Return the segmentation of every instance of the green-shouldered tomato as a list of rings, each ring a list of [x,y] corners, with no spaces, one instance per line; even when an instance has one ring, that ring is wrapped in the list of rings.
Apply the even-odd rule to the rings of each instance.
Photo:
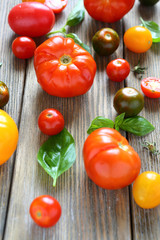
[[[139,0],[142,5],[148,6],[152,6],[159,2],[159,0]]]
[[[2,108],[8,103],[9,99],[9,91],[7,86],[4,82],[0,81],[0,108]]]

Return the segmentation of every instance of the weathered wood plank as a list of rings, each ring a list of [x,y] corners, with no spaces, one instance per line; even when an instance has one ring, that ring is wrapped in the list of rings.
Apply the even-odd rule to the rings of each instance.
[[[70,239],[78,240],[98,239],[127,240],[131,239],[129,207],[129,196],[127,188],[119,191],[108,191],[100,189],[91,182],[86,175],[82,157],[82,150],[84,141],[87,136],[86,132],[92,119],[99,115],[114,119],[115,113],[112,107],[113,96],[116,92],[123,84],[116,84],[108,81],[105,71],[107,63],[110,59],[95,56],[99,73],[97,73],[94,84],[90,91],[86,94],[79,97],[68,99],[64,99],[50,96],[41,90],[36,81],[36,77],[33,68],[33,63],[31,60],[28,67],[22,114],[20,125],[20,136],[19,145],[17,151],[14,175],[5,234],[5,240],[16,239],[30,240],[55,239],[67,240]],[[38,114],[44,109],[49,107],[53,107],[57,109],[64,115],[65,121],[65,125],[75,139],[77,155],[76,162],[72,168],[61,176],[58,180],[55,188],[52,187],[52,180],[37,163],[36,156],[40,145],[48,138],[39,132],[37,125]],[[62,216],[55,228],[43,229],[34,224],[29,215],[29,207],[32,200],[36,197],[43,194],[49,194],[55,197],[60,203],[62,207]],[[77,33],[82,40],[91,46],[91,39],[95,32],[101,28],[108,25],[92,20],[86,13],[86,19],[81,25],[71,30]],[[55,29],[62,26],[69,11],[77,1],[69,1],[63,16],[59,18],[56,24]],[[122,37],[122,21],[110,26],[116,29]],[[121,45],[116,53],[111,58],[123,57],[123,46],[121,41]]]
[[[147,139],[150,142],[156,142],[158,150],[160,147],[159,139],[160,131],[160,124],[159,126],[160,118],[160,108],[159,99],[150,99],[145,96],[145,106],[143,110],[140,114],[149,120],[156,128],[152,133],[144,137],[134,137],[133,135],[129,135],[129,140],[130,144],[134,147],[140,156],[142,161],[142,167],[141,172],[148,171],[154,171],[160,173],[159,165],[160,161],[160,157],[154,157],[149,154],[146,150],[144,150],[140,143]],[[139,207],[135,204],[134,200],[132,198],[132,211],[133,233],[133,239],[138,240],[149,240],[151,239],[158,240],[160,235],[160,207],[150,210],[144,210]],[[126,59],[130,62],[132,67],[136,65],[140,58],[142,66],[147,66],[148,68],[143,77],[160,77],[159,70],[160,65],[159,62],[160,44],[153,44],[152,48],[144,54],[134,54],[127,50],[125,51]],[[133,26],[139,25],[140,23],[139,17],[141,16],[144,20],[152,20],[160,24],[160,14],[159,16],[160,8],[160,4],[158,4],[153,7],[144,7],[138,3],[138,0],[132,11],[125,18],[125,28],[127,29]],[[137,89],[141,91],[140,85],[140,81],[133,75],[135,74],[130,74],[130,77],[128,79],[127,86],[135,87]]]

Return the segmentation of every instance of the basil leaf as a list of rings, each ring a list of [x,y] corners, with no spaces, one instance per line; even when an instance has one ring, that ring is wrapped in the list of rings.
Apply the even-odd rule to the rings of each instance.
[[[134,116],[136,117],[131,117],[124,119],[122,123],[119,127],[123,130],[134,134],[135,135],[139,136],[143,136],[149,133],[155,129],[155,128],[149,121],[144,118],[140,116]]]
[[[92,121],[90,126],[88,130],[87,131],[88,135],[89,134],[96,130],[97,129],[105,127],[112,128],[114,128],[114,122],[112,120],[104,118],[105,117],[99,116],[97,117]]]
[[[155,42],[160,42],[160,26],[156,23],[152,21],[144,21],[141,17],[140,19],[141,21],[143,26],[145,27],[151,32],[152,36],[152,41]]]
[[[73,39],[75,43],[79,45],[91,54],[91,50],[90,47],[83,43],[76,34],[72,33],[68,33],[70,34],[66,34],[65,36]]]
[[[84,3],[83,5],[83,0],[80,0],[78,3],[69,15],[67,19],[66,25],[71,26],[69,27],[75,26],[81,22],[84,18],[85,14]]]
[[[119,115],[115,118],[115,128],[118,132],[119,131],[119,127],[122,123],[124,119],[125,115],[125,113],[123,113]]]
[[[46,172],[54,179],[53,186],[57,185],[56,184],[56,180],[60,175],[71,167],[75,161],[76,157],[75,147],[75,143],[73,138],[69,132],[64,128],[59,134],[51,136],[40,148],[37,157],[39,163]]]

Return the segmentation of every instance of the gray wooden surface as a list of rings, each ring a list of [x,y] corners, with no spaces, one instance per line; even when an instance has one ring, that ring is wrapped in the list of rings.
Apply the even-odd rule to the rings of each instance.
[[[0,80],[4,81],[8,86],[10,91],[10,99],[4,110],[10,114],[18,125],[19,131],[19,143],[16,151],[9,161],[0,167],[0,240],[50,240],[54,239],[59,240],[132,240],[160,240],[160,207],[150,210],[144,210],[139,208],[134,202],[132,197],[131,186],[121,190],[111,191],[104,190],[98,187],[89,180],[84,169],[82,154],[83,144],[87,136],[86,132],[91,121],[98,115],[113,119],[117,115],[112,106],[113,98],[117,90],[125,86],[129,86],[134,87],[140,90],[140,82],[132,72],[124,83],[116,83],[109,81],[105,71],[107,63],[112,59],[119,57],[127,58],[132,67],[136,65],[140,57],[143,65],[149,67],[144,76],[151,76],[160,77],[159,68],[160,44],[153,44],[152,48],[146,54],[135,54],[128,51],[123,45],[123,34],[129,27],[140,24],[139,16],[141,16],[146,20],[153,20],[160,24],[160,3],[151,8],[143,7],[136,1],[134,8],[120,21],[113,24],[101,23],[90,18],[87,13],[83,23],[74,28],[68,29],[68,32],[74,32],[87,44],[91,47],[91,39],[95,32],[103,27],[111,27],[117,31],[121,39],[120,45],[116,52],[110,57],[100,57],[92,52],[97,64],[97,74],[93,85],[89,92],[82,96],[68,99],[64,99],[50,96],[41,89],[37,82],[33,66],[33,59],[27,61],[17,59],[12,55],[11,46],[13,40],[16,36],[9,27],[7,21],[7,17],[10,9],[21,1],[16,0],[8,1],[2,0],[0,10],[0,19],[1,23],[0,34],[0,49],[1,55],[0,60],[3,64],[0,70]],[[39,130],[37,126],[37,120],[41,111],[50,107],[56,108],[63,114],[65,121],[65,126],[71,133],[75,139],[77,155],[76,161],[72,168],[63,174],[58,180],[55,188],[52,187],[52,180],[38,164],[36,158],[39,147],[48,137],[43,135]],[[145,108],[140,114],[149,120],[156,127],[155,131],[147,136],[142,138],[123,133],[141,157],[142,163],[142,171],[149,170],[159,172],[159,158],[153,158],[139,145],[143,140],[156,141],[160,149],[159,137],[160,131],[159,119],[160,121],[159,111],[160,112],[159,100],[145,98]],[[60,202],[62,209],[62,215],[60,220],[53,228],[43,229],[37,226],[32,220],[29,215],[29,208],[31,203],[34,198],[43,194],[48,194],[53,196]],[[70,10],[75,6],[76,0],[70,0],[64,12],[56,17],[55,30],[63,26]],[[45,37],[36,40],[37,44],[44,41]]]

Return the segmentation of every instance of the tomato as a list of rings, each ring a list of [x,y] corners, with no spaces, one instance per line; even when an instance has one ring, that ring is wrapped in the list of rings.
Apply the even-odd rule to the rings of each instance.
[[[45,0],[45,5],[46,5],[52,9],[54,13],[58,13],[62,12],[65,7],[67,6],[68,0]]]
[[[143,96],[137,89],[129,87],[126,87],[119,90],[118,91],[115,95],[113,104],[116,111],[120,114],[124,112],[125,112],[125,117],[129,117],[137,115],[143,108],[144,106],[144,98]]]
[[[87,173],[89,177],[94,183],[103,188],[108,189],[119,189],[127,186],[133,182],[138,175],[140,170],[141,164],[140,158],[133,148],[129,145],[127,140],[117,131],[115,129],[105,128],[101,128],[94,131],[89,135],[84,144],[83,151],[83,155],[85,167]]]
[[[143,92],[147,97],[154,98],[160,98],[160,79],[158,78],[153,77],[149,77],[144,79],[141,81],[141,88]]]
[[[8,18],[8,22],[12,30],[17,34],[24,36],[34,37],[38,37],[44,35],[49,32],[52,28],[55,22],[55,16],[52,10],[43,4],[42,3],[34,2],[24,2],[22,3],[17,5],[13,7],[9,13]]]
[[[48,228],[53,226],[57,223],[60,218],[61,214],[61,207],[59,203],[56,199],[51,196],[47,195],[41,195],[33,200],[30,206],[30,214],[35,223],[42,227]]]
[[[59,133],[63,130],[64,126],[64,120],[63,116],[58,110],[50,108],[51,109],[46,109],[40,113],[38,120],[38,124],[39,128],[44,134],[51,135],[55,135]]]
[[[148,209],[153,208],[159,205],[160,203],[160,176],[158,173],[150,171],[146,171],[148,172],[144,172],[137,177],[133,185],[133,196],[136,203],[142,208]]]
[[[36,50],[34,56],[34,64],[38,82],[45,91],[50,94],[55,96],[64,97],[72,97],[84,94],[89,90],[93,83],[94,78],[96,71],[96,64],[92,56],[85,50],[74,42],[74,40],[70,38],[64,38],[60,36],[54,36],[41,44]]]
[[[118,48],[119,44],[120,41],[119,36],[116,31],[110,28],[104,28],[95,33],[97,34],[95,34],[92,39],[92,44],[94,49],[99,55],[106,56],[110,55]]]
[[[46,1],[44,0],[22,0],[22,2],[37,2],[44,3]]]
[[[130,66],[128,62],[124,59],[116,59],[109,62],[109,64],[107,66],[106,70],[107,74],[110,79],[110,80],[114,81],[119,82],[123,81],[128,76],[130,72]]]
[[[4,82],[0,81],[0,108],[4,107],[8,102],[9,100],[9,91],[7,86]]]
[[[36,44],[35,43],[31,38],[22,36],[23,37],[18,37],[13,41],[12,46],[12,50],[14,54],[17,58],[23,59],[27,59],[32,57],[34,56],[34,52],[36,48]]]
[[[7,161],[9,159],[16,149],[18,140],[18,130],[15,122],[14,121],[5,111],[1,110],[0,111],[0,165],[1,165]]]
[[[151,33],[147,28],[140,26],[135,26],[130,28],[125,32],[124,37],[124,42],[127,48],[131,51],[137,53],[143,53],[150,49],[150,48],[152,45],[152,37]]]
[[[146,6],[152,6],[159,2],[159,0],[139,0],[141,4],[142,4]]]
[[[84,0],[84,5],[87,11],[91,17],[97,20],[110,23],[115,22],[119,20],[126,14],[130,11],[134,4],[135,0],[94,0]]]

